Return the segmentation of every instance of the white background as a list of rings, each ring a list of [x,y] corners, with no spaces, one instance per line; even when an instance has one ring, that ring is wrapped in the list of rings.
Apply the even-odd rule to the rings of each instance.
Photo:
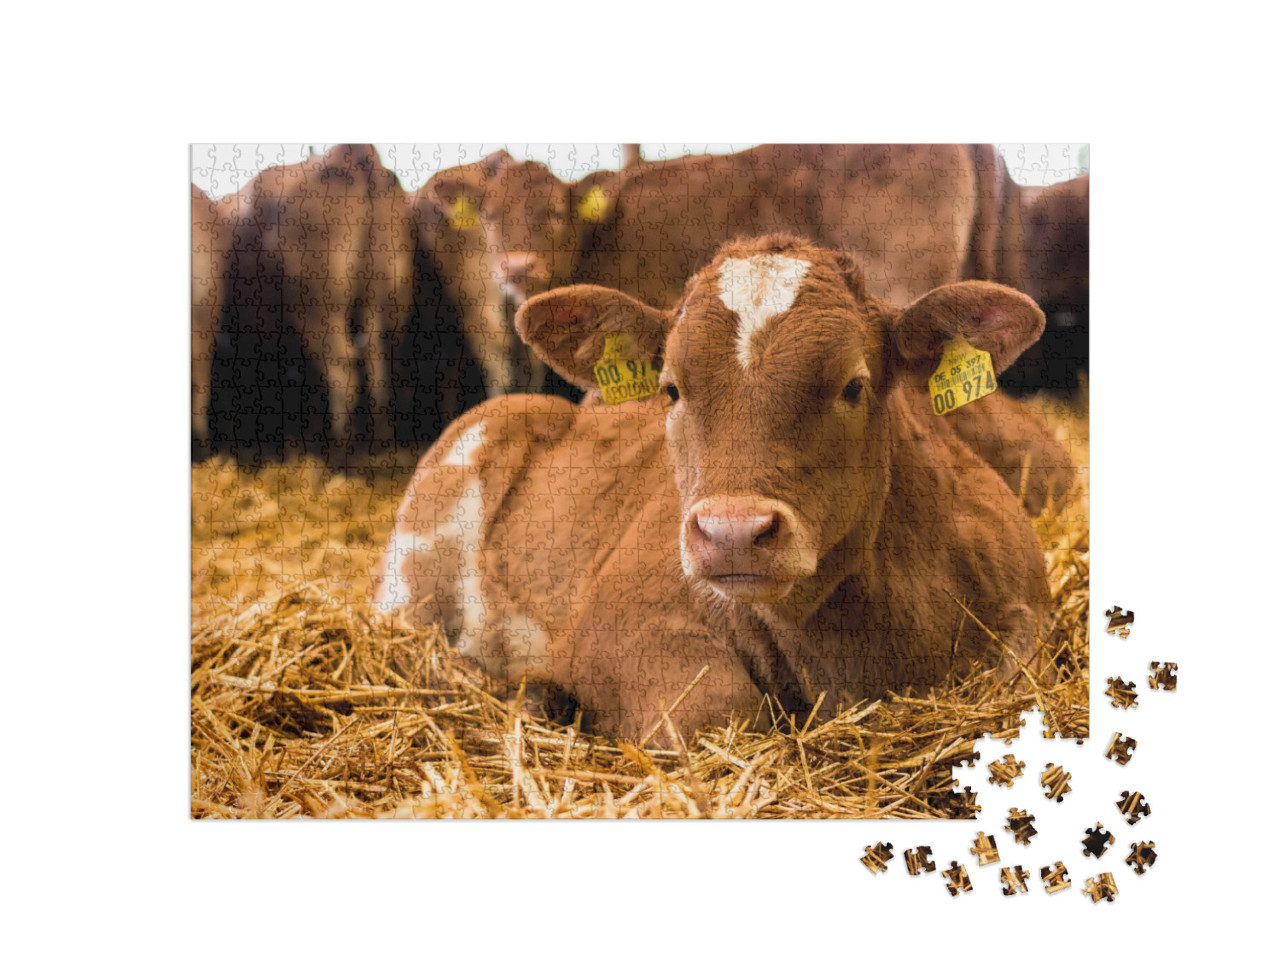
[[[1114,2],[1035,13],[1026,4],[825,10],[798,2],[764,8],[561,4],[438,8],[312,3],[269,8],[24,7],[7,20],[5,186],[7,544],[5,794],[6,943],[21,958],[64,959],[107,954],[139,959],[426,958],[856,958],[868,955],[986,960],[1125,951],[1149,958],[1244,957],[1269,931],[1275,854],[1273,677],[1274,519],[1271,406],[1263,369],[1275,365],[1275,205],[1269,32],[1224,1],[1193,20],[1130,15]],[[1150,798],[1161,860],[1141,881],[1122,869],[1118,902],[1093,906],[1080,893],[1082,858],[1065,859],[1077,884],[1067,894],[1000,900],[947,897],[938,876],[907,879],[900,858],[875,879],[856,860],[879,837],[915,846],[919,824],[635,825],[214,824],[188,821],[188,144],[197,141],[613,141],[658,140],[1089,142],[1092,154],[1091,426],[1094,676],[1153,657],[1180,663],[1179,687],[1156,716],[1156,694],[1118,728],[1142,728],[1132,781]],[[1101,634],[1101,610],[1116,601],[1138,613],[1128,647]],[[1112,727],[1095,688],[1095,745]],[[944,826],[956,853],[975,827]],[[993,882],[968,859],[976,884]]]
[[[474,143],[430,143],[375,143],[383,165],[395,171],[404,190],[415,191],[434,173],[448,167],[474,162],[501,148],[517,159],[543,162],[561,180],[576,180],[600,169],[616,170],[622,167],[622,144]],[[265,166],[301,162],[313,150],[321,154],[333,144],[233,144],[193,143],[191,181],[214,200],[242,188]],[[1045,186],[1083,174],[1088,168],[1087,144],[997,144],[1017,184]],[[697,153],[727,154],[749,148],[753,143],[641,143],[642,158],[655,160]]]

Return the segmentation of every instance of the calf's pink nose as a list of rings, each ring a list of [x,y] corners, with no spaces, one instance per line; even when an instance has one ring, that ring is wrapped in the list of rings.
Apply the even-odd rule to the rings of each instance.
[[[689,552],[689,561],[702,578],[721,578],[731,576],[772,577],[780,558],[793,548],[797,529],[796,518],[791,508],[778,500],[736,496],[708,498],[690,507],[684,521],[682,547]]]
[[[776,511],[763,514],[731,514],[724,510],[709,510],[694,514],[694,534],[722,551],[747,551],[762,537],[774,531],[781,521]]]

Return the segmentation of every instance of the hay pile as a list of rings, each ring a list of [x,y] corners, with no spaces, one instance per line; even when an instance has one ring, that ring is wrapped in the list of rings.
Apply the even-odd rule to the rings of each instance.
[[[861,704],[826,722],[779,716],[768,734],[748,733],[730,726],[705,731],[677,752],[595,738],[533,716],[518,695],[509,699],[451,650],[439,629],[415,630],[397,618],[382,617],[365,606],[370,574],[386,542],[406,477],[364,480],[333,474],[307,461],[248,473],[225,461],[193,467],[191,812],[198,817],[744,817],[927,817],[973,815],[962,796],[951,794],[951,766],[971,758],[976,737],[1016,735],[1019,715],[1037,696],[997,685],[991,673],[973,675],[948,689]],[[1070,497],[1035,523],[1048,563],[1055,615],[1040,656],[1056,666],[1040,696],[1052,729],[1071,737],[1087,735],[1088,551],[1087,417],[1063,407],[1041,404],[1063,439],[1072,442],[1082,480]]]

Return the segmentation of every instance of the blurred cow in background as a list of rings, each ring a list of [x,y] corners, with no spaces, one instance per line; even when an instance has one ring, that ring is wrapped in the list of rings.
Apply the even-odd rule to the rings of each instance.
[[[334,462],[342,462],[356,450],[355,417],[366,385],[374,451],[391,449],[396,388],[393,361],[413,304],[415,245],[411,206],[394,173],[383,166],[370,145],[340,145],[298,163],[266,167],[237,194],[226,198],[234,224],[229,283],[231,345],[223,357],[224,385],[241,389],[232,408],[237,424],[232,431],[241,441],[281,449],[298,433],[316,440]],[[327,425],[307,425],[304,399],[309,366],[319,373]]]
[[[1023,207],[1025,275],[1023,290],[1035,299],[1047,316],[1045,335],[1006,374],[1002,382],[1017,394],[1048,388],[1069,396],[1079,388],[1080,374],[1088,370],[1089,308],[1089,178],[1088,174],[1044,188],[1023,188]]]
[[[281,269],[281,308],[284,322],[299,334],[306,357],[318,365],[323,375],[332,441],[344,456],[355,450],[353,417],[360,399],[361,363],[363,359],[371,404],[372,435],[378,448],[387,449],[391,442],[392,375],[391,361],[409,315],[413,294],[413,225],[410,205],[394,173],[383,166],[371,145],[340,145],[298,164],[268,168],[257,176],[252,215],[265,251]]]
[[[371,145],[341,145],[299,163],[267,167],[239,192],[222,200],[234,229],[224,299],[231,303],[225,341],[218,353],[232,446],[241,455],[281,456],[298,444],[343,463],[353,454],[383,456],[406,448],[411,461],[461,409],[462,399],[482,397],[482,381],[470,378],[463,361],[460,328],[477,354],[497,336],[515,340],[510,325],[502,322],[502,291],[488,270],[482,241],[448,227],[448,219],[427,197],[404,193],[394,172],[383,166]],[[496,378],[504,391],[515,380],[505,374]],[[320,411],[310,402],[319,393]]]
[[[546,370],[515,334],[505,294],[488,247],[482,224],[482,210],[487,196],[501,172],[517,164],[504,149],[477,162],[446,169],[432,176],[414,195],[413,203],[420,243],[432,256],[452,298],[459,304],[462,335],[471,354],[481,366],[486,394],[490,398],[513,391],[538,392],[542,387]]]
[[[210,413],[212,394],[212,369],[216,337],[221,323],[226,294],[226,285],[232,247],[231,233],[234,227],[233,211],[234,199],[213,200],[192,184],[191,189],[191,278],[192,438],[193,458],[207,452],[211,442]]]
[[[1022,287],[1025,269],[1023,245],[1024,235],[1022,189],[1013,179],[999,151],[991,144],[979,144],[968,147],[974,166],[977,204],[969,234],[968,250],[962,277],[971,280],[995,280],[1012,287]]]
[[[484,215],[490,248],[510,291],[520,299],[566,283],[609,283],[658,307],[678,299],[685,279],[725,241],[739,235],[785,230],[858,252],[868,266],[868,280],[876,294],[904,304],[938,285],[966,277],[1018,284],[1020,214],[1010,179],[994,149],[947,145],[767,145],[730,155],[694,155],[639,165],[621,172],[597,173],[576,184],[565,184],[535,161],[512,165],[497,174],[485,199]]]

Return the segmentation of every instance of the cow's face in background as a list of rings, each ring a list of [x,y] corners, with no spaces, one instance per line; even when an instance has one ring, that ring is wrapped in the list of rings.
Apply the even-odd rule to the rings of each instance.
[[[539,162],[523,162],[503,168],[486,186],[482,217],[486,240],[494,266],[509,296],[519,303],[556,285],[565,283],[571,276],[576,249],[570,238],[570,188]]]

